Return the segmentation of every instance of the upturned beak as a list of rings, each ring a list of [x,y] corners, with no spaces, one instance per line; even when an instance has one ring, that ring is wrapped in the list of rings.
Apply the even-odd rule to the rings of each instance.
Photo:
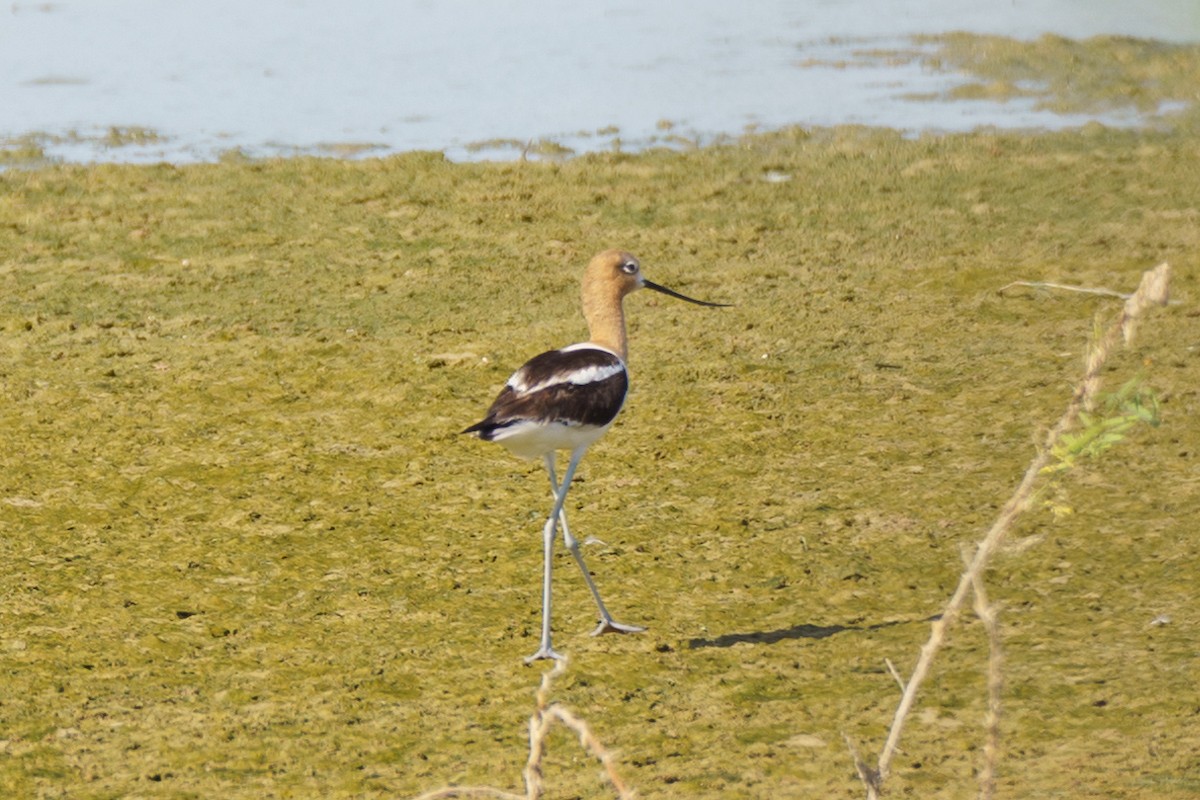
[[[675,291],[647,280],[643,279],[642,286],[663,294],[695,304],[703,306],[716,307],[730,307],[731,304],[716,303],[703,301],[688,297]]]

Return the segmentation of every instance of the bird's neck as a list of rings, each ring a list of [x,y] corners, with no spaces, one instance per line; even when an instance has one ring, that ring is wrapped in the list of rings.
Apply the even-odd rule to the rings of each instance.
[[[627,335],[622,304],[620,300],[605,302],[589,302],[589,298],[585,298],[583,311],[589,330],[589,338],[591,342],[602,346],[618,354],[623,361],[627,361]]]

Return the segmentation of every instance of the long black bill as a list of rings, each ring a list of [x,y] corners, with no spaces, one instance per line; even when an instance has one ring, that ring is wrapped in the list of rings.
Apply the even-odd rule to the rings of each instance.
[[[654,291],[698,305],[713,307],[730,307],[731,304],[716,303],[703,301],[688,297],[668,288],[643,279],[643,286]]]

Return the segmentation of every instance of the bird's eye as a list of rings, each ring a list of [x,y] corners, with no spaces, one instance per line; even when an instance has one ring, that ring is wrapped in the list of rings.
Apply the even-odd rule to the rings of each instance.
[[[637,273],[639,267],[638,266],[637,262],[631,261],[622,263],[621,268],[624,273],[631,275]]]

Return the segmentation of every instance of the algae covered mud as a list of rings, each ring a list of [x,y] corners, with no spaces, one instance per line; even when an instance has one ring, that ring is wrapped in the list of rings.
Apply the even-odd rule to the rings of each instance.
[[[558,163],[453,164],[432,153],[350,163],[312,158],[186,166],[57,166],[0,173],[0,412],[6,443],[0,453],[0,795],[15,797],[400,797],[450,784],[519,787],[538,672],[520,663],[538,639],[540,525],[547,492],[539,470],[459,436],[517,364],[536,351],[581,337],[576,286],[587,256],[612,245],[633,250],[655,278],[685,293],[737,304],[710,315],[640,294],[630,298],[632,395],[616,427],[590,453],[569,498],[576,535],[601,539],[587,554],[617,616],[650,627],[641,636],[592,638],[592,601],[564,562],[556,592],[556,645],[572,658],[552,695],[588,722],[639,796],[670,798],[862,797],[845,736],[866,756],[879,750],[899,694],[887,662],[907,673],[961,570],[961,549],[979,539],[1067,400],[1096,320],[1116,316],[1119,299],[1051,291],[997,292],[1015,279],[1132,291],[1143,271],[1164,260],[1174,265],[1173,303],[1145,321],[1136,344],[1109,362],[1109,390],[1137,376],[1158,401],[1161,426],[1136,428],[1116,449],[1067,473],[986,577],[1000,616],[1005,660],[999,792],[1002,796],[1184,798],[1200,792],[1196,604],[1200,371],[1196,301],[1200,211],[1200,135],[1185,122],[1152,130],[907,137],[870,129],[792,130],[695,151],[592,155]],[[973,792],[982,749],[987,643],[976,623],[954,630],[908,727],[888,788],[897,796],[957,798]],[[555,732],[544,765],[548,797],[610,797],[596,767],[564,730]]]

